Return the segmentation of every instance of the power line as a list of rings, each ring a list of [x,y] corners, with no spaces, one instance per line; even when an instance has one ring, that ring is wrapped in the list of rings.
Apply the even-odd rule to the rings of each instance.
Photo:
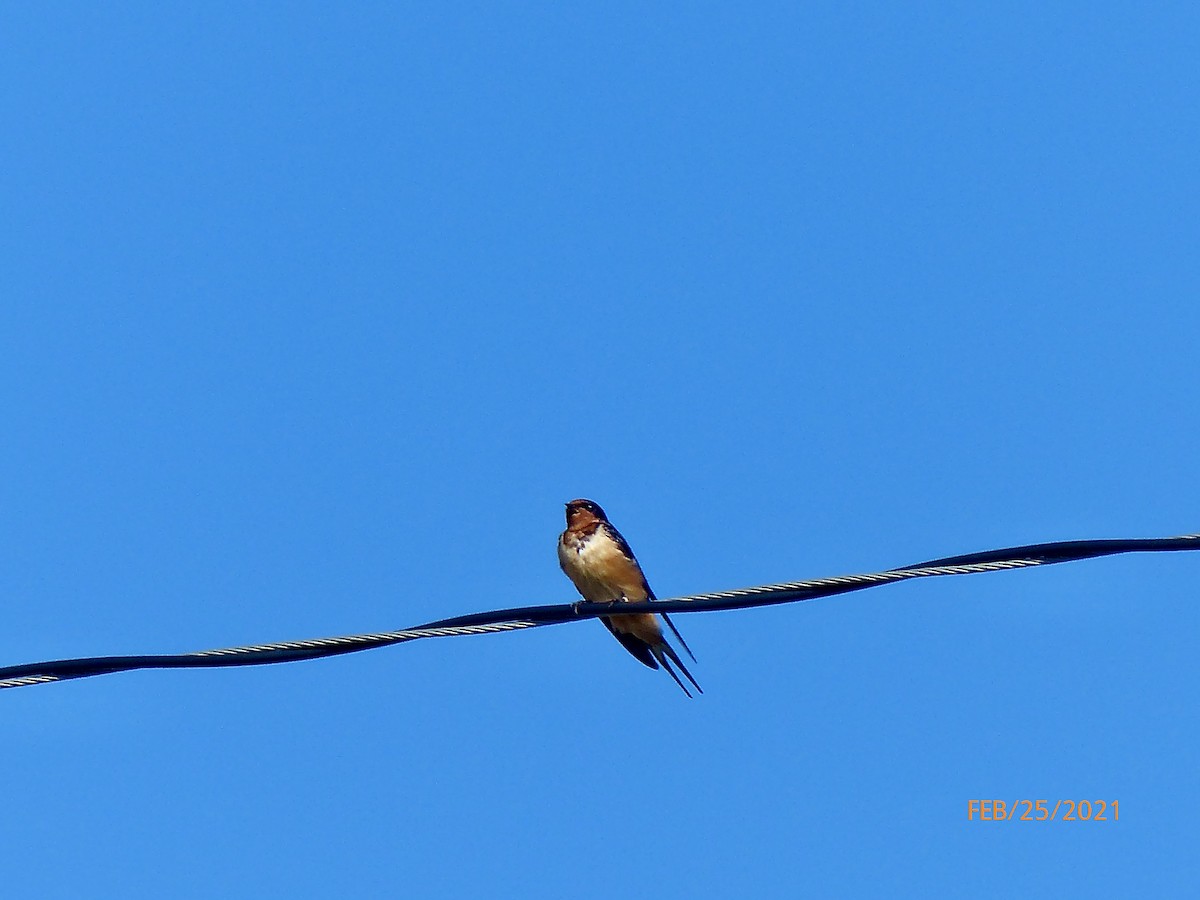
[[[0,668],[0,689],[26,686],[142,669],[207,668],[272,664],[346,654],[425,638],[494,633],[584,620],[614,613],[614,604],[578,603],[502,609],[445,619],[404,630],[226,648],[184,654],[99,657],[51,661]],[[651,601],[619,603],[620,613],[681,613],[738,609],[805,601],[917,578],[972,574],[1047,565],[1126,553],[1200,550],[1200,533],[1171,538],[1074,541],[1037,544],[943,558],[876,573],[838,576]]]

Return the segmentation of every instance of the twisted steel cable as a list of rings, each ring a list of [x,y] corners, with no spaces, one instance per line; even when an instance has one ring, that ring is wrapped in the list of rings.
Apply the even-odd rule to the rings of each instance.
[[[173,655],[99,657],[41,662],[0,668],[0,690],[141,669],[207,668],[271,664],[340,655],[426,638],[495,633],[583,620],[613,613],[613,604],[582,602],[495,610],[446,619],[403,630],[225,648]],[[1200,533],[1170,538],[1075,541],[1036,544],[944,558],[875,573],[838,576],[700,594],[662,600],[620,603],[620,613],[658,612],[679,613],[740,609],[810,600],[917,578],[984,573],[1045,565],[1134,552],[1168,552],[1200,549]]]

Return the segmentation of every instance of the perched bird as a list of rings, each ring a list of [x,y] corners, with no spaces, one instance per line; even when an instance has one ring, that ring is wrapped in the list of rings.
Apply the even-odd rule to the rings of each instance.
[[[560,565],[585,600],[596,603],[651,601],[656,599],[629,545],[598,504],[586,499],[575,499],[566,504],[566,529],[560,537],[558,548]],[[604,616],[600,619],[619,641],[635,658],[652,669],[664,668],[690,698],[690,693],[672,667],[673,662],[699,693],[703,691],[673,649],[666,641],[656,615],[648,613]],[[694,655],[665,612],[662,617],[683,648],[695,662]]]

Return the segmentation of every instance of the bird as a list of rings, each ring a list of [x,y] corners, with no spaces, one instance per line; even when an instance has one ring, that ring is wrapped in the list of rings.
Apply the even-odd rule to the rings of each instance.
[[[627,541],[609,521],[603,509],[591,500],[581,498],[566,502],[566,530],[559,536],[558,551],[560,566],[586,601],[598,603],[657,601]],[[699,694],[704,692],[664,636],[657,617],[652,613],[600,616],[603,623],[629,653],[651,669],[664,668],[690,699],[692,695],[671,664],[676,665]],[[694,663],[695,656],[668,616],[663,612],[662,618]]]

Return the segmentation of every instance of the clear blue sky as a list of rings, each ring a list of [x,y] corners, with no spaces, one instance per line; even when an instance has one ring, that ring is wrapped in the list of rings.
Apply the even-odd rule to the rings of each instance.
[[[573,600],[554,553],[565,499],[596,498],[630,540],[660,596],[891,567],[931,557],[1044,540],[1200,532],[1197,402],[1200,15],[1193,4],[750,4],[262,4],[10,4],[0,60],[3,196],[0,490],[0,662],[194,649],[394,628],[486,608]],[[225,671],[137,673],[0,693],[5,759],[0,867],[9,897],[649,896],[653,897],[1084,894],[1179,896],[1198,883],[1200,553],[1113,558],[1048,569],[914,583],[797,606],[679,617],[707,695],[689,702],[665,676],[642,668],[596,623],[416,644],[311,663]],[[968,823],[969,799],[1117,799],[1119,823]]]

